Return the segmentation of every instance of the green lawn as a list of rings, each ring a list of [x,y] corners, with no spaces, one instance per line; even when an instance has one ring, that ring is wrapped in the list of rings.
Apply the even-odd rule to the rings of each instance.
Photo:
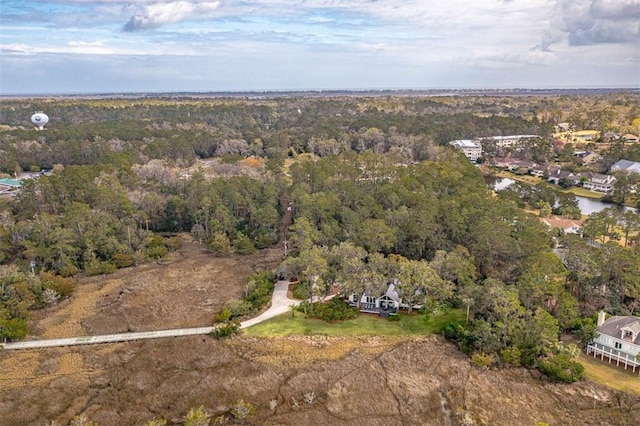
[[[464,318],[464,313],[462,309],[450,309],[441,315],[431,315],[428,319],[425,315],[415,314],[410,315],[400,314],[400,321],[392,321],[367,314],[361,314],[357,319],[341,321],[334,323],[329,323],[316,319],[305,319],[302,313],[296,312],[295,317],[291,318],[291,313],[284,314],[244,330],[245,335],[256,337],[276,337],[294,334],[322,334],[334,336],[390,335],[438,334],[447,323]]]

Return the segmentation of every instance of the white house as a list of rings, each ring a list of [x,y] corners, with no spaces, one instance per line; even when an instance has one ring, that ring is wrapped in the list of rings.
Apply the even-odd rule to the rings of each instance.
[[[491,141],[495,142],[496,147],[501,148],[517,147],[521,145],[523,141],[533,139],[540,139],[540,135],[510,135],[506,136],[497,136],[482,138],[481,140]]]
[[[583,187],[590,190],[605,193],[613,192],[615,184],[617,180],[614,176],[595,173],[587,173],[581,175],[589,179],[583,183]]]
[[[606,314],[602,311],[598,314],[597,329],[597,335],[592,342],[587,345],[586,350],[587,354],[591,354],[595,357],[599,356],[603,361],[606,357],[609,363],[615,362],[617,366],[622,365],[626,368],[631,367],[635,373],[635,368],[640,367],[640,361],[636,358],[640,352],[640,318],[632,316],[613,316],[605,319]]]
[[[374,295],[367,293],[362,294],[360,301],[359,308],[361,312],[374,313],[384,316],[396,315],[402,303],[397,291],[395,289],[395,283],[389,283],[385,292],[381,295]],[[353,306],[358,306],[358,294],[351,294],[348,299],[348,303]]]
[[[482,146],[478,143],[472,140],[455,140],[450,142],[450,146],[451,145],[460,150],[465,154],[470,161],[475,162],[482,156]]]

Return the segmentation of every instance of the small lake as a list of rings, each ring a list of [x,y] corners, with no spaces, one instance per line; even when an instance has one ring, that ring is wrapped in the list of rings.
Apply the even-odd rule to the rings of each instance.
[[[576,195],[579,207],[583,215],[588,215],[609,208],[616,208],[621,209],[617,205],[605,203],[597,199],[588,198]],[[508,178],[497,178],[493,186],[494,190],[498,191],[503,189],[516,182],[512,179]],[[637,209],[630,207],[622,207],[622,212],[633,211],[637,212]]]

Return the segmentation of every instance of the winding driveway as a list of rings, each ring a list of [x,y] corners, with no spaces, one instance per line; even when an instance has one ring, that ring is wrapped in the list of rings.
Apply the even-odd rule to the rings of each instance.
[[[137,340],[208,334],[215,328],[213,326],[205,327],[174,329],[140,332],[132,332],[103,335],[89,336],[44,340],[38,340],[14,342],[3,344],[0,343],[0,348],[7,350],[30,349],[105,343],[121,342]],[[300,302],[288,298],[287,295],[289,281],[277,281],[272,297],[271,307],[260,315],[254,318],[245,321],[240,324],[241,329],[246,328],[286,312],[289,310],[291,305],[296,305]]]

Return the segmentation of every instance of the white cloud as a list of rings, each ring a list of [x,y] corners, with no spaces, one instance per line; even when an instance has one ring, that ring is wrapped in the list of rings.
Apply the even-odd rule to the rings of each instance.
[[[199,82],[201,90],[232,88],[238,90],[245,88],[394,87],[466,86],[514,85],[520,87],[538,82],[588,84],[625,81],[638,85],[638,27],[640,23],[640,0],[241,0],[20,0],[20,5],[1,12],[0,45],[2,52],[0,78],[10,74],[20,77],[17,59],[38,62],[38,69],[56,69],[60,79],[71,79],[81,63],[89,75],[104,73],[104,84],[119,88],[130,78],[131,87],[163,87],[162,73],[170,73],[174,90],[195,89],[194,82]],[[140,74],[151,75],[156,79],[142,80]],[[111,59],[123,67],[106,66]]]
[[[148,5],[144,5],[141,11],[130,18],[130,19],[124,26],[124,31],[132,31],[156,28],[166,24],[179,22],[189,18],[196,19],[200,19],[210,16],[219,6],[219,2],[202,2],[184,1],[180,0],[163,3],[153,3]]]
[[[568,40],[570,46],[575,46],[620,43],[633,43],[637,46],[640,35],[640,0],[557,0],[554,10],[555,17],[546,33],[542,48],[547,49],[552,45],[565,39]]]

